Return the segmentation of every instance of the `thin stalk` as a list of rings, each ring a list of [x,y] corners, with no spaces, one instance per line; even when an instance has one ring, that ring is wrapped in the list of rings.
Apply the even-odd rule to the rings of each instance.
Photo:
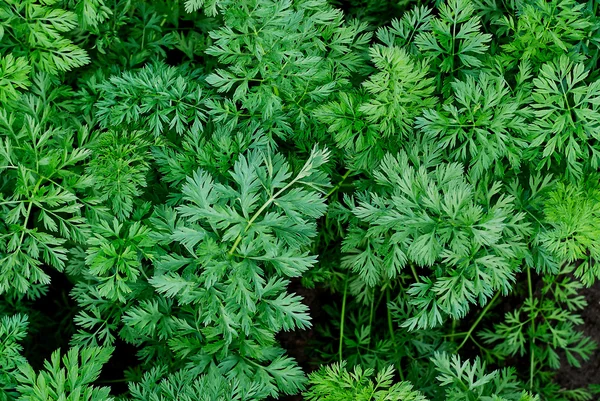
[[[375,305],[375,310],[377,310],[381,304],[381,302],[385,294],[386,293],[382,291]]]
[[[373,289],[372,302],[371,301],[369,320],[369,337],[368,350],[370,350],[372,339],[372,324],[374,315],[375,295],[375,289]]]
[[[395,331],[393,327],[391,312],[389,306],[389,304],[391,301],[389,286],[386,290],[386,301],[387,319],[388,327],[393,346],[395,351],[397,348],[395,335]],[[401,364],[401,356],[398,359],[398,372],[400,376],[401,381],[404,381],[404,376]]]
[[[332,188],[325,196],[325,200],[326,199],[338,190],[339,190],[342,185],[346,179],[347,179],[351,172],[351,170],[348,170],[342,177],[340,181],[337,185]]]
[[[413,275],[416,282],[418,283],[419,281],[418,275],[417,275],[415,267],[413,263],[410,263],[410,267]]]
[[[269,197],[269,198],[254,214],[250,219],[246,225],[243,231],[237,237],[228,253],[230,257],[233,255],[241,241],[243,237],[254,222],[275,200],[286,191],[303,178],[307,176],[309,170],[308,161],[297,176],[277,192]]]
[[[451,330],[451,334],[448,336],[452,338],[452,342],[454,342],[456,340],[454,339],[457,325],[457,320],[455,319],[452,320]]]
[[[388,327],[392,341],[395,346],[395,332],[393,328],[393,324],[391,314],[388,304],[387,306],[387,317]],[[389,304],[390,302],[390,294],[389,289],[390,288],[386,289],[386,303]]]
[[[500,294],[500,292],[497,292],[493,298],[488,303],[471,327],[467,333],[463,340],[456,350],[456,351],[460,350],[471,336],[473,332],[478,325],[489,310],[495,301],[496,301]]]
[[[375,303],[375,287],[373,290],[373,296],[370,309],[369,324],[369,341],[367,349],[369,351],[371,350],[370,345],[371,347],[372,335],[372,324],[374,317],[374,311],[378,310],[385,293],[384,291],[381,291],[380,295]]]
[[[23,244],[24,236],[27,229],[26,227],[28,223],[32,210],[33,202],[34,202],[32,198],[33,198],[42,182],[42,178],[39,178],[32,192],[31,193],[31,197],[28,201],[29,203],[27,207],[26,212],[24,216],[23,230],[21,232],[19,243],[19,247],[20,249]]]
[[[459,333],[454,333],[446,334],[442,337],[460,337],[465,336],[469,333],[467,332],[457,332]]]
[[[291,181],[276,193],[269,198],[255,213],[248,222],[243,232],[239,234],[230,250],[229,249],[228,255],[232,256],[242,239],[244,234],[245,234],[259,216],[284,192],[288,189],[298,181],[300,177],[296,177],[295,179]]]
[[[530,343],[530,370],[529,387],[531,391],[533,388],[533,380],[535,368],[534,349],[534,339],[532,336]],[[533,305],[533,291],[531,275],[531,271],[530,267],[527,267],[528,291],[529,292],[530,304]],[[535,318],[532,311],[530,314],[530,318],[532,327],[532,333],[535,333]]]
[[[344,291],[343,296],[342,307],[340,321],[340,330],[339,347],[338,351],[339,355],[339,361],[342,362],[343,358],[343,349],[344,329],[345,315],[347,295],[347,291],[349,275],[347,275],[345,281]]]
[[[120,383],[124,383],[129,381],[129,379],[115,379],[113,380],[100,380],[96,381],[96,383],[101,384]]]

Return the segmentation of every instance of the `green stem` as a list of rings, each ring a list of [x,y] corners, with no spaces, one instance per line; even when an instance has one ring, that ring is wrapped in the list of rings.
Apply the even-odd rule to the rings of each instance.
[[[478,325],[489,310],[495,301],[496,301],[500,294],[500,292],[497,292],[493,298],[488,303],[471,327],[467,333],[467,334],[461,343],[456,350],[457,353],[464,345],[471,336],[473,332]]]
[[[334,187],[325,195],[325,199],[326,199],[339,189],[341,189],[340,188],[346,179],[347,179],[351,172],[351,170],[348,170],[342,177],[339,183]]]
[[[243,231],[237,237],[234,243],[228,253],[230,257],[233,255],[237,248],[243,237],[254,222],[275,200],[286,191],[290,188],[297,182],[308,174],[308,164],[305,164],[300,173],[292,180],[277,192],[269,197],[269,198],[254,214],[248,222],[245,227]]]
[[[533,289],[532,285],[531,272],[529,267],[527,267],[527,271],[528,287],[528,291],[530,300],[533,300]]]
[[[268,200],[261,207],[251,218],[248,222],[244,230],[244,235],[253,223],[268,206],[274,201],[275,197],[275,196],[268,198]],[[230,257],[233,254],[237,248],[243,237],[241,233],[236,239],[234,243],[229,252]]]
[[[279,196],[293,185],[298,181],[300,177],[296,177],[276,193],[269,198],[255,213],[248,222],[243,232],[239,234],[230,250],[229,249],[228,255],[232,256],[242,239],[244,235],[252,225],[257,218],[274,202]]]
[[[343,359],[343,349],[344,329],[345,315],[347,295],[347,290],[349,278],[349,273],[346,277],[345,282],[343,297],[341,314],[340,321],[340,328],[339,348],[338,350],[340,363]]]
[[[411,270],[416,282],[418,283],[419,281],[418,275],[417,275],[415,267],[413,263],[410,263],[410,266]]]
[[[465,332],[459,332],[457,333],[446,334],[442,337],[458,337],[465,336],[469,333]]]
[[[531,328],[532,332],[532,337],[530,343],[530,371],[529,386],[530,390],[533,390],[533,380],[535,368],[534,349],[534,339],[533,335],[535,332],[535,318],[533,315],[533,307],[530,313]],[[528,291],[530,300],[530,304],[533,305],[533,291],[531,274],[531,270],[528,266],[527,269]]]
[[[29,203],[25,214],[24,217],[23,229],[20,236],[19,245],[19,250],[23,244],[24,236],[27,229],[26,227],[28,223],[32,211],[32,207],[34,202],[32,198],[33,198],[40,186],[42,182],[42,178],[39,178],[32,192],[31,193],[31,197],[28,201]]]
[[[451,337],[453,342],[455,341],[454,339],[457,325],[457,321],[458,320],[454,319],[452,321],[451,332],[452,333],[448,336]]]
[[[374,315],[375,295],[375,289],[373,289],[373,293],[372,300],[370,308],[369,323],[369,339],[368,348],[370,351],[370,348],[372,340],[372,324]]]
[[[395,331],[393,327],[391,312],[389,306],[391,301],[390,292],[389,286],[386,290],[386,301],[387,319],[388,327],[393,346],[395,351],[397,348],[395,336]],[[398,359],[398,372],[400,376],[401,381],[405,381],[401,363],[401,356]]]
[[[97,381],[95,382],[99,384],[103,384],[118,383],[129,382],[129,379],[115,379],[113,380],[103,380]]]

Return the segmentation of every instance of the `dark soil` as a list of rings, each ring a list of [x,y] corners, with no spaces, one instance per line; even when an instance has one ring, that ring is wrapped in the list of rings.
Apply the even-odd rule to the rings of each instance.
[[[597,343],[599,347],[587,362],[582,363],[581,368],[571,367],[565,362],[557,374],[556,379],[561,386],[566,389],[586,388],[591,384],[600,384],[600,281],[595,285],[582,291],[588,303],[587,308],[580,313],[584,323],[579,329]],[[308,330],[283,333],[278,336],[280,342],[290,356],[294,357],[302,368],[308,373],[314,371],[317,367],[314,363],[313,357],[310,355],[311,343],[315,338],[316,334],[313,328]],[[326,316],[320,306],[330,301],[325,290],[319,289],[305,289],[298,280],[290,285],[290,291],[302,296],[305,304],[309,306],[313,325],[319,324]],[[522,299],[516,296],[508,302],[504,302],[496,309],[497,317],[501,318],[505,312],[512,310],[516,304],[522,303]],[[279,400],[286,401],[304,401],[301,395],[280,397]],[[516,358],[506,362],[510,365],[517,367],[523,362]],[[476,352],[474,344],[467,344],[462,351],[468,354],[472,345],[472,353]],[[526,362],[522,366],[529,366]],[[537,286],[541,285],[540,279]]]
[[[289,292],[294,293],[303,297],[303,303],[309,307],[309,313],[312,319],[313,327],[307,330],[299,331],[283,332],[278,335],[278,339],[282,347],[286,349],[288,355],[294,358],[307,374],[318,368],[314,363],[313,359],[310,353],[311,348],[310,343],[314,340],[316,335],[314,326],[320,322],[326,314],[322,312],[321,305],[327,302],[327,295],[324,290],[318,288],[314,289],[309,289],[305,288],[301,285],[300,280],[294,280],[289,287]],[[279,397],[278,401],[302,401],[304,398],[299,394],[294,396],[283,396]]]
[[[36,355],[27,354],[35,368],[41,368],[43,360],[49,357],[50,353],[57,348],[68,349],[68,340],[72,335],[66,322],[71,321],[77,308],[68,295],[72,285],[64,276],[51,272],[52,280],[48,294],[33,304],[39,312],[38,320],[30,332],[30,347],[25,347]],[[318,368],[315,357],[311,352],[318,333],[312,328],[307,330],[280,333],[277,338],[290,356],[295,358],[304,371],[309,373]],[[600,346],[587,362],[582,363],[582,368],[574,368],[564,362],[556,377],[559,384],[566,389],[586,388],[591,384],[600,384]],[[125,383],[121,383],[124,367],[136,365],[135,348],[119,341],[115,354],[103,371],[101,381],[112,382],[113,394],[119,394],[127,389]],[[322,306],[331,302],[331,296],[327,290],[321,288],[311,289],[304,288],[299,280],[293,280],[288,290],[303,297],[303,301],[309,308],[309,313],[312,319],[313,327],[327,319],[327,314],[322,310]],[[584,323],[579,329],[600,345],[600,281],[593,286],[582,291],[589,305],[581,313]],[[497,318],[522,300],[516,298],[503,303],[496,308]],[[279,397],[280,401],[303,401],[302,395]],[[473,344],[467,344],[463,349],[464,353],[469,354]],[[520,360],[511,360],[509,364],[518,368]],[[49,335],[47,330],[41,330],[40,324],[56,335]],[[48,302],[49,298],[55,301]]]
[[[564,362],[557,376],[557,380],[564,388],[571,389],[586,387],[591,384],[600,384],[600,347],[594,353],[588,361],[583,363],[581,368],[573,368]],[[579,329],[586,335],[590,337],[600,346],[600,283],[599,281],[593,286],[583,290],[582,293],[586,298],[588,305],[581,313],[584,323]]]
[[[71,323],[75,315],[76,305],[69,295],[73,285],[64,274],[58,272],[54,269],[49,268],[44,270],[50,277],[50,283],[47,294],[34,301],[31,307],[34,312],[30,316],[30,323],[25,350],[25,356],[34,369],[38,370],[43,368],[44,361],[48,359],[55,350],[60,349],[64,354],[69,348],[69,341],[75,332],[75,328]]]

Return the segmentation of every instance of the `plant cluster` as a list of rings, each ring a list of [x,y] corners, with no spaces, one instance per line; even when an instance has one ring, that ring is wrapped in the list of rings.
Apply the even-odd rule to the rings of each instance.
[[[180,401],[259,401],[301,394],[307,401],[592,401],[600,386],[566,389],[556,377],[561,366],[579,367],[595,353],[596,343],[581,331],[586,300],[581,291],[600,280],[600,18],[597,0],[547,0],[331,1],[323,0],[0,0],[0,401]],[[311,360],[298,362],[280,339],[311,329],[314,341],[303,345]],[[317,320],[298,291],[302,287],[325,295]]]

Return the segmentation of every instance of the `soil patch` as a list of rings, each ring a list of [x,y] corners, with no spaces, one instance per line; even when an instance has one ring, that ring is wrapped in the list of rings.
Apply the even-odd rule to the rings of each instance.
[[[321,306],[327,302],[328,291],[321,288],[309,289],[302,286],[300,280],[293,280],[289,287],[289,292],[299,294],[303,299],[303,303],[309,307],[309,313],[312,319],[312,328],[305,330],[297,330],[289,332],[282,332],[277,337],[282,347],[286,349],[288,355],[294,358],[307,374],[318,368],[315,364],[310,353],[311,347],[310,345],[315,338],[316,334],[314,327],[324,318],[325,314],[322,310]],[[301,401],[305,399],[300,395],[284,396],[279,397],[279,401]]]
[[[581,368],[575,368],[563,363],[558,373],[557,378],[558,383],[565,388],[572,389],[586,387],[591,384],[600,384],[600,348],[590,357],[589,361],[582,363]],[[580,292],[587,298],[588,306],[580,313],[585,323],[578,329],[582,331],[600,346],[600,281],[593,286]]]

